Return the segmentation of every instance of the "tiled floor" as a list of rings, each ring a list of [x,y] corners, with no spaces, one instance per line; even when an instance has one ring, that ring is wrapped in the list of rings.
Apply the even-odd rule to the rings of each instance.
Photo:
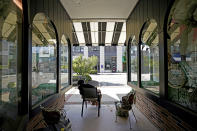
[[[117,101],[121,100],[121,98],[131,90],[131,87],[127,86],[126,83],[126,74],[124,73],[104,73],[106,74],[93,75],[91,76],[94,81],[98,81],[96,86],[101,90],[102,96],[101,102],[100,117],[97,116],[97,107],[89,104],[87,110],[84,106],[84,115],[85,116],[81,117],[81,104],[82,100],[78,90],[77,87],[75,87],[68,91],[66,94],[67,101],[65,106],[64,107],[70,120],[72,124],[72,130],[75,131],[129,131],[130,129],[129,124],[129,120],[125,118],[118,117],[118,121],[116,123],[115,120],[115,107],[114,102]],[[157,131],[158,129],[134,106],[134,111],[135,115],[137,118],[137,122],[136,122],[132,113],[132,111],[130,111],[130,116],[131,120],[132,130],[141,131]]]
[[[84,110],[84,114],[82,118],[81,115],[81,105],[77,104],[68,104],[70,105],[65,105],[64,107],[67,112],[67,116],[68,116],[72,124],[72,130],[75,131],[129,131],[130,129],[129,124],[129,119],[118,117],[118,119],[116,123],[115,120],[115,108],[113,104],[107,104],[103,105],[102,103],[102,106],[100,110],[100,117],[97,116],[97,108],[96,106],[88,105],[87,110],[85,107]],[[158,129],[134,106],[133,110],[137,119],[137,122],[136,122],[131,110],[130,113],[131,125],[132,129],[130,130],[138,131],[157,131]]]

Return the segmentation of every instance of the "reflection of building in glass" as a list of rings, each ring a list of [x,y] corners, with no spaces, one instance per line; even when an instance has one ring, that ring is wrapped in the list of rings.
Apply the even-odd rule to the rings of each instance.
[[[69,55],[67,54],[69,54],[68,49],[68,42],[63,34],[61,41],[61,63],[60,61],[61,65],[60,68],[61,66],[61,89],[68,87],[69,83],[69,81],[68,83],[69,79],[68,72],[69,74],[68,67],[68,63],[69,65],[68,60]]]
[[[41,13],[38,13],[34,18],[33,22],[32,37],[32,105],[34,105],[44,99],[55,93],[56,91],[57,64],[56,58],[57,60],[56,36],[54,30],[54,29],[51,23],[45,15]]]
[[[16,46],[14,42],[5,41],[3,40],[1,44],[1,49],[3,49],[3,51],[1,51],[1,63],[2,75],[15,74],[16,72]]]
[[[54,54],[54,47],[50,46],[46,47],[32,47],[32,67],[34,71],[37,66],[38,66],[39,71],[44,72],[56,72],[54,71],[55,65],[53,63],[55,62],[55,58],[56,56]]]
[[[66,46],[62,47],[61,54],[61,66],[64,66],[68,64],[68,48],[69,47]],[[68,73],[68,67],[64,68],[64,71],[62,72]]]
[[[21,11],[15,8],[11,1],[7,0],[3,2],[0,2],[1,4],[0,8],[1,12],[0,23],[0,122],[0,129],[2,129],[2,124],[4,124],[3,118],[9,118],[9,122],[14,122],[11,120],[16,120],[18,109],[18,105],[21,101],[21,93],[20,95],[21,89],[21,68],[20,68],[22,64],[21,55],[22,48],[21,46],[22,42],[20,38],[22,37],[22,29],[21,23],[22,19],[21,16]],[[10,124],[5,123],[8,125]]]

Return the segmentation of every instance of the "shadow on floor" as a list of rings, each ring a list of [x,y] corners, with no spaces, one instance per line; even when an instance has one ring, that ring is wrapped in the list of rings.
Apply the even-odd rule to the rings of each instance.
[[[100,82],[99,85],[100,83],[100,87],[107,86],[125,86],[125,84],[114,83],[106,82]]]
[[[129,120],[126,118],[118,117],[118,121],[116,123],[115,120],[115,106],[111,104],[107,105],[102,105],[100,111],[100,117],[97,116],[97,108],[96,106],[88,105],[88,107],[86,108],[84,108],[84,114],[82,118],[80,114],[81,112],[81,105],[65,105],[64,108],[66,110],[68,118],[69,118],[72,124],[72,131],[130,131],[129,124]],[[134,106],[134,112],[136,116],[137,120],[137,123],[135,120],[133,114],[132,116],[132,112],[130,112],[131,124],[132,130],[141,131],[158,131],[158,129]]]
[[[122,96],[124,96],[127,94],[116,94],[114,97],[113,95],[111,96],[106,94],[102,94],[101,103],[102,104],[114,104],[115,101],[118,101],[122,99]],[[80,94],[68,94],[71,96],[66,100],[66,104],[81,104],[82,103],[82,99]]]

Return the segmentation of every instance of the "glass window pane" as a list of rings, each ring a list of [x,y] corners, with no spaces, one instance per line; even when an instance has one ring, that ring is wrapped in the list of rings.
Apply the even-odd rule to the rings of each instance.
[[[137,85],[138,84],[137,81],[137,74],[138,70],[137,61],[137,45],[136,40],[134,35],[131,41],[131,43],[128,43],[131,45],[130,52],[131,57],[130,55],[131,61],[131,82],[132,84]]]
[[[56,93],[56,77],[57,79],[56,68],[57,67],[56,60],[57,56],[56,39],[55,31],[53,27],[53,26],[48,19],[44,14],[40,13],[35,16],[35,17],[33,21],[32,40],[32,105],[34,105],[39,102],[51,95],[55,93]]]
[[[171,14],[170,15],[168,29],[167,31],[170,38],[169,40],[168,38],[168,98],[169,100],[181,105],[192,110],[197,111],[197,34],[197,27],[192,23],[196,23],[197,19],[197,15],[196,8],[194,8],[193,7],[197,2],[191,2],[191,0],[183,0],[181,1],[177,2],[173,5]],[[184,16],[187,16],[186,12],[181,12],[181,9],[189,10],[194,13],[188,16],[193,17],[188,19],[187,21]]]
[[[61,45],[61,88],[68,87],[68,44],[66,39],[64,35],[62,36]]]
[[[18,109],[18,105],[21,101],[20,90],[21,92],[21,62],[22,56],[21,58],[22,40],[22,11],[10,0],[6,0],[2,2],[1,1],[0,10],[0,42],[0,109],[1,123],[3,128],[4,124],[8,125],[15,121],[17,117]],[[12,130],[8,128],[7,128],[4,130]],[[8,120],[6,121],[3,120]],[[9,127],[12,128],[14,127]]]
[[[155,20],[151,19],[152,20],[147,21],[145,26],[142,32],[142,36],[141,41],[142,39],[141,48],[141,84],[143,88],[148,90],[154,93],[159,94],[159,45],[159,37],[158,33],[157,24]]]

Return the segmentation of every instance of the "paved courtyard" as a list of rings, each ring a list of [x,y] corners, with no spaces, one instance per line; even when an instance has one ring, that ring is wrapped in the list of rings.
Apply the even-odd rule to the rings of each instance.
[[[96,75],[91,75],[93,81],[94,80],[99,82],[99,87],[114,87],[112,88],[117,87],[125,87],[127,84],[127,77],[126,73],[100,73]]]
[[[115,103],[113,102],[118,101],[122,98],[121,97],[128,93],[131,89],[131,87],[127,86],[126,81],[127,83],[127,78],[126,73],[100,73],[96,75],[91,75],[92,79],[92,82],[89,83],[97,86],[97,88],[101,90],[102,95],[102,99],[101,102],[104,103]],[[82,102],[81,95],[80,97],[79,91],[77,87],[74,87],[66,93],[66,98],[69,95],[70,98],[68,99],[67,103],[78,104]]]

